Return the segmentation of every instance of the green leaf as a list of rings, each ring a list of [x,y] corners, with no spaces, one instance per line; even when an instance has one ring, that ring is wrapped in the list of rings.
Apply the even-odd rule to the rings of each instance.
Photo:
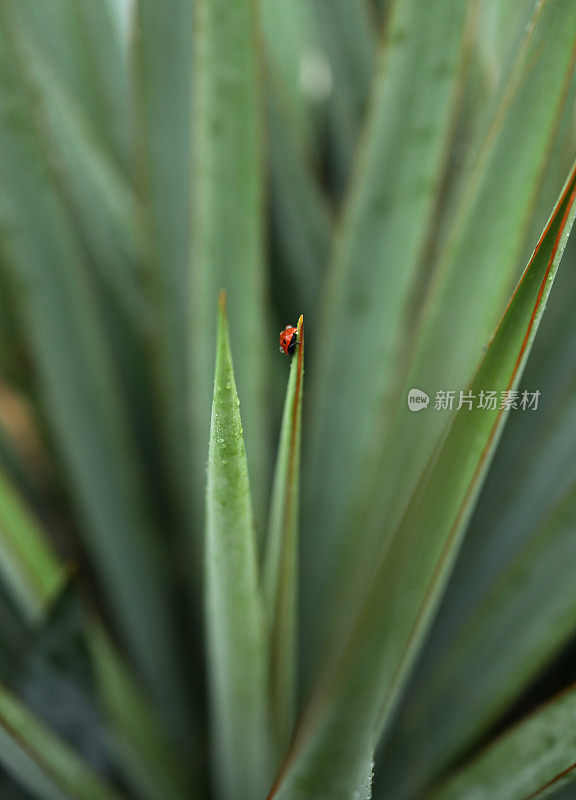
[[[35,44],[35,50],[42,60],[50,64],[50,69],[64,94],[74,99],[74,103],[88,119],[98,139],[117,166],[127,164],[129,136],[128,78],[120,31],[109,1],[89,2],[85,0],[51,0],[50,4],[39,0],[20,0],[14,4],[15,12]]]
[[[385,796],[396,800],[417,795],[497,722],[528,684],[553,660],[574,629],[574,599],[569,578],[561,580],[575,565],[576,554],[569,529],[552,523],[569,501],[570,490],[575,478],[574,427],[576,392],[571,378],[576,349],[572,312],[576,301],[576,238],[571,237],[520,388],[541,391],[537,412],[513,412],[507,424],[430,635],[407,688],[396,719],[379,755],[388,764],[380,783]],[[576,85],[574,80],[532,224],[534,242],[545,224],[549,210],[574,154],[574,96]],[[486,629],[491,641],[507,641],[496,659],[490,658],[486,649]],[[419,770],[408,769],[417,758]]]
[[[17,61],[22,94],[41,134],[47,166],[54,173],[63,202],[68,204],[78,220],[79,228],[93,255],[95,264],[104,280],[112,289],[117,300],[128,313],[132,321],[141,329],[144,312],[144,298],[135,264],[143,249],[141,238],[141,210],[131,186],[106,146],[85,107],[72,92],[57,68],[46,54],[43,41],[39,43],[29,22],[26,5],[8,0],[4,11],[5,35],[9,37],[13,54]]]
[[[263,615],[258,578],[255,534],[243,433],[230,350],[225,293],[220,294],[216,366],[208,464],[206,540],[205,553],[208,652],[214,746],[213,753],[214,777],[222,796],[231,800],[250,800],[263,795],[267,787],[268,744],[267,739],[267,673]]]
[[[576,477],[574,451],[576,416],[576,387],[572,368],[576,351],[573,320],[576,297],[576,238],[571,238],[521,385],[524,389],[541,392],[537,411],[513,411],[487,479],[436,620],[382,754],[388,766],[383,780],[386,797],[413,797],[493,726],[525,688],[548,666],[573,635],[575,629],[576,605],[570,578],[576,566],[574,534],[576,507]],[[420,767],[416,773],[407,768],[416,759]]]
[[[257,519],[261,520],[270,469],[268,379],[270,329],[267,325],[265,311],[264,214],[264,111],[261,100],[257,8],[253,0],[197,0],[194,102],[194,181],[192,225],[194,233],[192,260],[192,304],[189,310],[194,388],[195,465],[202,466],[209,418],[209,402],[216,331],[212,312],[220,287],[226,286],[230,300],[231,325],[236,334],[234,354],[239,391],[243,399],[248,459],[251,470]]]
[[[496,800],[539,800],[572,783],[576,775],[576,765],[574,761],[576,749],[576,737],[574,723],[576,712],[576,693],[571,690],[518,724],[484,751],[469,765],[465,767],[429,795],[430,800]]]
[[[48,543],[45,532],[41,530],[38,522],[30,512],[20,494],[4,471],[0,468],[0,574],[3,585],[11,595],[15,604],[24,618],[31,624],[40,622],[62,589],[66,578],[66,572],[61,566]]]
[[[496,2],[479,4],[478,15],[476,45],[479,55],[483,62],[483,66],[489,86],[493,92],[503,85],[503,79],[509,71],[530,21],[534,6],[533,0],[497,0]]]
[[[123,772],[139,797],[149,800],[174,800],[191,799],[201,796],[198,788],[193,785],[190,769],[176,745],[169,737],[148,698],[120,656],[102,625],[93,621],[88,630],[89,643],[95,665],[98,688],[114,740],[113,752],[119,769]]]
[[[285,401],[271,505],[264,573],[265,577],[264,594],[265,606],[268,610],[269,635],[271,652],[271,703],[278,750],[281,755],[287,746],[293,729],[296,698],[296,654],[298,530],[299,526],[300,464],[304,355],[304,338],[303,319],[301,315],[298,325],[297,356],[293,355]]]
[[[294,745],[273,796],[283,800],[311,800],[322,797],[347,798],[361,780],[363,767],[395,707],[438,602],[480,486],[506,416],[506,411],[464,407],[452,417],[443,441],[420,482],[398,527],[393,531],[384,557],[364,574],[365,582],[359,612],[355,614],[347,637],[336,637],[312,698],[304,714]],[[572,171],[548,225],[468,389],[477,398],[481,391],[511,391],[515,390],[539,324],[576,211],[576,166]]]
[[[43,138],[22,91],[17,64],[6,29],[8,6],[0,3],[0,181],[0,242],[18,289],[18,301],[35,374],[52,438],[67,469],[73,501],[83,522],[81,529],[110,605],[141,676],[159,693],[166,714],[183,727],[187,724],[178,645],[173,622],[171,588],[166,576],[163,553],[145,487],[129,414],[123,398],[99,293],[95,291],[91,263],[77,236],[75,220],[59,194],[57,175],[45,160]]]
[[[453,222],[459,213],[459,207],[474,176],[476,164],[496,112],[509,85],[511,73],[535,6],[534,0],[494,0],[490,3],[474,2],[470,4],[465,33],[466,68],[463,72],[457,113],[453,125],[453,135],[436,219],[431,227],[430,245],[426,258],[430,264],[446,245],[446,238],[450,235]],[[572,159],[563,168],[561,175],[530,242],[531,247],[539,236]],[[529,253],[518,262],[526,263]]]
[[[358,481],[366,485],[365,455],[379,436],[385,401],[393,396],[402,367],[406,321],[420,275],[419,268],[443,172],[455,94],[461,67],[461,43],[467,0],[421,4],[418,0],[400,0],[393,8],[367,125],[329,270],[320,325],[312,387],[310,476],[322,475],[327,465],[338,464],[339,480],[305,481],[314,491],[306,505],[307,532],[303,540],[308,550],[302,566],[311,569],[304,584],[312,587],[321,586],[334,562],[352,492]],[[441,51],[429,30],[443,31]],[[343,381],[342,364],[346,364],[346,377]]]
[[[575,564],[574,531],[576,524],[576,487],[552,512],[550,517],[527,531],[524,545],[513,548],[514,562],[506,565],[477,601],[472,595],[470,611],[454,630],[439,629],[447,648],[439,653],[434,650],[435,640],[426,649],[431,662],[417,672],[413,684],[406,691],[408,706],[399,725],[391,734],[391,747],[387,749],[384,758],[396,760],[395,769],[405,768],[404,758],[415,757],[419,751],[422,775],[399,779],[401,793],[421,790],[420,783],[439,773],[466,750],[509,708],[511,703],[569,641],[574,632],[575,601],[572,593],[557,587],[569,585]],[[438,741],[430,742],[430,729],[438,730]]]
[[[409,330],[403,329],[408,355],[394,414],[388,419],[389,433],[375,462],[366,551],[370,553],[375,540],[383,540],[382,530],[393,530],[442,434],[444,422],[442,414],[414,415],[406,408],[405,397],[409,388],[417,387],[434,397],[437,391],[464,389],[517,280],[539,190],[557,132],[568,86],[574,71],[574,42],[576,38],[576,6],[569,0],[545,0],[536,6],[533,18],[486,137],[435,268],[419,318]]]
[[[358,343],[359,353],[368,348],[374,359],[365,365],[364,374],[375,373],[376,379],[366,383],[359,374],[355,382],[363,391],[349,389],[348,403],[340,409],[340,426],[344,426],[344,416],[357,415],[365,427],[362,449],[358,446],[349,481],[343,475],[343,483],[350,486],[348,500],[330,501],[329,510],[339,510],[344,520],[342,550],[339,556],[335,582],[346,583],[352,604],[365,580],[364,574],[388,547],[389,537],[401,521],[410,499],[445,430],[445,416],[437,413],[414,414],[407,408],[406,397],[411,388],[423,390],[432,398],[441,390],[463,391],[506,304],[524,252],[542,176],[557,130],[568,83],[574,71],[572,51],[576,34],[576,11],[572,5],[545,1],[536,10],[469,181],[435,264],[427,266],[433,279],[426,278],[419,295],[413,294],[403,319],[388,315],[386,305],[381,305],[382,317],[373,319],[372,344]],[[386,334],[389,320],[398,346],[391,356],[375,350]],[[333,406],[338,409],[340,391],[333,386]],[[353,555],[356,566],[351,577],[349,566]],[[542,103],[550,104],[549,113],[542,114]],[[348,463],[343,452],[339,461]],[[329,591],[327,605],[333,599]]]
[[[0,685],[0,761],[8,772],[40,800],[122,800],[122,796],[107,784],[75,755],[68,745],[53,734],[18,700],[6,689]]]

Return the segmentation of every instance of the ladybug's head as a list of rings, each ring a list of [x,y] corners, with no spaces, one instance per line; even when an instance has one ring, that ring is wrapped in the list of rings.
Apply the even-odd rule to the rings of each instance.
[[[280,351],[289,355],[293,355],[295,351],[297,342],[297,328],[290,324],[289,323],[280,334]]]

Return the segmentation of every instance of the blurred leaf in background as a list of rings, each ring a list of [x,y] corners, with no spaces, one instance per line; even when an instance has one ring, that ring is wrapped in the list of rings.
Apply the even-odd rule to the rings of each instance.
[[[576,6],[572,0],[266,0],[3,0],[0,7],[0,759],[0,795],[7,800],[445,800],[573,798],[573,767],[576,528],[575,256],[569,236],[576,210]],[[294,325],[294,356],[278,353],[278,332]],[[473,402],[490,390],[512,401],[483,409]],[[430,400],[418,414],[408,408],[407,394],[415,389]],[[537,393],[538,408],[522,410],[522,392]],[[454,400],[440,411],[437,398],[448,391]],[[306,392],[302,313],[306,320]]]

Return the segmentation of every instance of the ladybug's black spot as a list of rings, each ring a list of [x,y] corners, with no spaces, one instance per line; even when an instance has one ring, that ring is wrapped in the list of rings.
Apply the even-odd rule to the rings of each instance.
[[[293,355],[295,351],[297,342],[297,333],[294,333],[287,348],[287,352],[289,355]]]

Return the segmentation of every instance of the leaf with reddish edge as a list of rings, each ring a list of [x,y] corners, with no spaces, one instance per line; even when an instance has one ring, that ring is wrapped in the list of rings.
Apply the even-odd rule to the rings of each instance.
[[[430,800],[464,800],[473,796],[477,800],[535,800],[549,796],[551,792],[573,783],[576,776],[576,737],[573,723],[576,710],[576,692],[573,688],[541,708],[500,737],[468,765],[450,777],[430,795]]]
[[[365,765],[392,713],[435,610],[507,413],[503,408],[491,410],[465,407],[453,414],[442,441],[434,453],[381,560],[366,575],[365,588],[346,637],[333,642],[302,719],[290,753],[270,796],[282,800],[316,800],[328,796],[333,800],[347,800],[364,780]],[[576,170],[574,166],[549,222],[468,388],[476,396],[483,390],[514,391],[534,339],[575,214]]]
[[[299,508],[301,431],[304,349],[303,317],[301,315],[297,325],[298,348],[291,365],[281,429],[268,532],[264,576],[265,606],[269,614],[271,673],[271,707],[277,747],[280,754],[284,752],[293,729],[295,703],[297,584],[298,516]]]

